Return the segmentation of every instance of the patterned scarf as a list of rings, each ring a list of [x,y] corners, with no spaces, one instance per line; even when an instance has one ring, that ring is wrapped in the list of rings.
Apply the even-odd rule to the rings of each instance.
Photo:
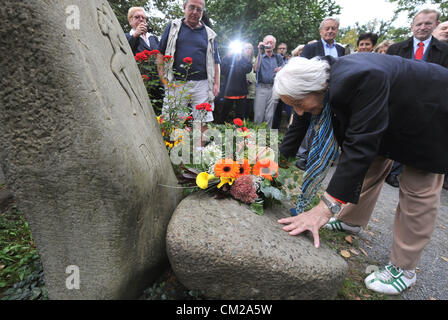
[[[299,196],[295,212],[291,210],[293,216],[304,212],[311,202],[316,193],[321,187],[321,185],[329,170],[332,161],[337,157],[338,147],[333,131],[329,101],[327,92],[327,96],[325,100],[325,107],[320,115],[312,116],[310,125],[314,133],[312,144],[307,160],[306,169],[303,178],[303,183],[301,189],[302,192]]]

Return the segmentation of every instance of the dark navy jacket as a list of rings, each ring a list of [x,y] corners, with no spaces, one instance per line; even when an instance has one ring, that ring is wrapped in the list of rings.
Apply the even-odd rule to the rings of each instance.
[[[152,51],[153,50],[158,49],[158,47],[159,41],[157,37],[152,35],[149,37],[149,41],[150,45],[149,47],[144,40],[139,37],[136,38],[130,35],[130,33],[125,33],[126,37],[133,52],[134,57],[137,53],[145,51],[146,50]]]
[[[321,42],[321,39],[316,42],[309,44],[305,45],[302,52],[300,56],[303,57],[310,59],[317,56],[325,56],[325,53],[322,41]],[[335,46],[338,53],[339,58],[340,57],[345,55],[345,49],[341,46],[340,45],[335,43]]]
[[[358,202],[362,185],[366,172],[376,156],[380,155],[412,167],[430,172],[448,174],[448,69],[436,64],[422,61],[416,61],[395,56],[372,53],[358,53],[338,58],[325,57],[331,64],[329,87],[330,104],[333,115],[333,127],[336,138],[342,150],[338,166],[327,188],[327,192],[338,199],[353,203]],[[286,156],[295,155],[309,125],[309,117],[294,117],[293,123],[288,130],[280,147],[280,152]]]

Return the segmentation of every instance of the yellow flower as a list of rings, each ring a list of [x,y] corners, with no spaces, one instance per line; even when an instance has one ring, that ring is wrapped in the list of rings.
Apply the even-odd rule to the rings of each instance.
[[[212,179],[217,178],[213,175],[209,174],[206,172],[202,172],[198,174],[196,178],[196,184],[202,189],[206,189],[208,186],[208,181]]]
[[[217,187],[218,189],[222,187],[224,184],[229,183],[227,184],[232,185],[235,180],[235,178],[221,177],[220,178],[221,182],[219,183]]]

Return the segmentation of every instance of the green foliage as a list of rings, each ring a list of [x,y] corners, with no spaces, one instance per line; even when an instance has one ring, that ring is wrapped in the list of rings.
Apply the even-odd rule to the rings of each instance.
[[[321,21],[325,16],[336,15],[340,13],[340,6],[333,0],[300,0],[296,1],[286,0],[207,0],[206,5],[206,10],[211,21],[213,29],[217,32],[221,50],[224,55],[224,49],[228,42],[235,38],[240,38],[255,45],[267,35],[272,33],[277,39],[277,45],[281,42],[287,43],[290,51],[298,45],[319,37],[318,27]],[[181,0],[176,1],[153,0],[149,1],[133,1],[148,3],[145,7],[149,14],[149,21],[156,35],[161,35],[167,24],[174,18],[182,18],[184,14]],[[119,17],[124,15],[123,3],[128,3],[124,0],[109,0],[122,26],[127,25],[127,20]],[[279,21],[284,22],[279,25]]]
[[[47,296],[43,271],[39,255],[33,241],[29,227],[18,209],[14,207],[9,210],[0,214],[0,249],[0,297],[3,299],[46,299]]]
[[[207,2],[207,8],[210,17],[214,24],[214,30],[218,33],[220,43],[225,45],[235,38],[239,38],[257,45],[266,35],[271,34],[275,36],[277,40],[277,45],[281,42],[285,42],[291,50],[298,45],[319,37],[318,27],[322,19],[326,16],[340,14],[340,6],[331,0],[327,1],[317,0],[301,0],[297,1],[283,0],[211,0]]]
[[[389,2],[394,3],[398,6],[395,12],[395,16],[402,12],[407,12],[409,20],[410,18],[411,20],[420,9],[424,8],[423,5],[429,3],[433,5],[437,5],[439,8],[440,13],[441,11],[441,16],[440,21],[444,21],[448,20],[448,2],[445,0],[429,0],[431,1],[425,0],[389,0]]]
[[[345,44],[349,44],[354,49],[356,49],[357,40],[360,34],[367,32],[373,32],[379,35],[377,44],[381,43],[384,40],[392,40],[396,42],[402,41],[406,39],[410,34],[410,27],[403,27],[397,28],[392,26],[393,20],[387,22],[383,20],[374,19],[362,25],[357,22],[352,26],[340,29],[338,36],[335,41]]]
[[[136,6],[137,7],[142,7],[146,10],[148,10],[148,0],[108,0],[109,4],[114,12],[124,32],[128,32],[131,28],[128,22],[127,16],[129,8]]]
[[[158,0],[150,0],[148,2],[150,21],[150,23],[153,28],[155,34],[161,36],[165,28],[170,21],[177,18],[182,18],[184,15],[184,13],[182,5],[183,1],[181,0],[174,1]],[[164,14],[159,15],[161,11]]]

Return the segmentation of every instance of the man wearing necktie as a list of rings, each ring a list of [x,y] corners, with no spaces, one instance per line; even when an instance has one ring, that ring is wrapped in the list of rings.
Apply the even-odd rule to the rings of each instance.
[[[389,47],[387,54],[400,56],[405,58],[429,62],[438,64],[448,68],[448,45],[438,40],[432,36],[432,33],[439,24],[440,13],[436,10],[430,9],[424,9],[416,14],[411,25],[412,37],[402,42],[397,43]],[[386,180],[387,183],[395,187],[399,186],[398,175],[401,173],[402,167],[401,163],[395,162],[391,171]]]
[[[424,61],[438,64],[448,68],[448,45],[438,40],[432,36],[432,33],[439,24],[440,13],[436,10],[430,9],[425,9],[416,14],[411,25],[412,37],[404,41],[391,45],[388,50],[387,54],[400,56],[405,58]]]

